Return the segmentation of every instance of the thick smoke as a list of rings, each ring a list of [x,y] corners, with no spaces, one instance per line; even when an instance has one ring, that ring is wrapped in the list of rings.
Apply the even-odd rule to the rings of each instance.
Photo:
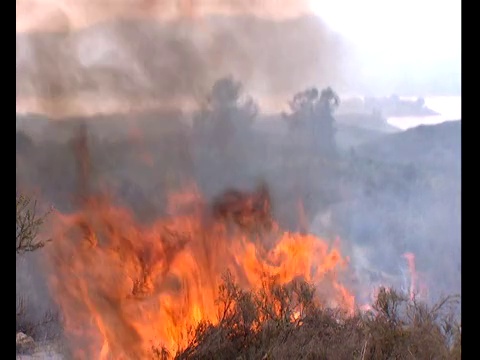
[[[17,18],[16,24],[17,32],[32,31],[58,31],[83,28],[99,22],[115,18],[148,18],[160,20],[168,20],[182,18],[197,19],[206,15],[251,15],[276,19],[292,18],[310,12],[310,6],[309,1],[301,0],[173,0],[118,0],[114,2],[106,0],[93,1],[87,0],[20,0],[16,2]]]
[[[16,75],[17,110],[43,112],[55,117],[103,112],[123,112],[133,109],[180,107],[196,107],[218,78],[229,75],[241,79],[247,89],[274,102],[278,97],[283,98],[313,82],[325,85],[340,82],[344,74],[342,70],[343,53],[342,44],[318,18],[308,15],[291,18],[275,18],[279,4],[252,1],[250,5],[243,2],[206,2],[205,7],[193,2],[185,1],[183,5],[179,5],[176,16],[167,16],[157,3],[142,2],[139,8],[145,7],[144,16],[127,16],[126,10],[118,17],[106,16],[88,26],[77,28],[62,28],[52,32],[41,30],[17,33]],[[163,8],[170,8],[169,2],[158,2]],[[146,16],[151,11],[161,17]],[[138,5],[133,2],[128,4],[132,9]]]

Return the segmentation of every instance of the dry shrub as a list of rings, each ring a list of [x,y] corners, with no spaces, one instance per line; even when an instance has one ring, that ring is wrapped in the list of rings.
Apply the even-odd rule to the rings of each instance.
[[[44,222],[49,212],[43,215],[38,215],[36,211],[37,207],[37,201],[33,200],[29,197],[24,195],[16,195],[16,253],[21,254],[28,252],[34,251],[45,246],[46,242],[50,241],[50,239],[44,240],[40,240],[37,236],[41,226]]]
[[[41,215],[37,213],[37,201],[28,196],[16,194],[16,250],[17,260],[23,255],[43,248],[50,239],[40,239],[38,237],[40,230],[51,210]],[[41,338],[51,340],[58,337],[60,320],[58,312],[52,311],[47,311],[39,317],[34,314],[38,311],[33,307],[28,308],[25,297],[19,295],[19,290],[17,282],[16,307],[16,333],[21,332],[37,340]]]
[[[17,296],[16,305],[16,333],[21,332],[31,337],[36,340],[42,339],[47,340],[52,340],[57,339],[60,335],[60,317],[58,312],[54,311],[45,311],[41,317],[33,317],[31,313],[32,309],[27,309],[24,298]]]
[[[241,290],[228,272],[221,287],[218,301],[219,317],[218,325],[202,323],[190,333],[191,340],[188,346],[176,354],[175,359],[354,359],[460,359],[460,328],[452,314],[459,298],[449,297],[430,307],[390,289],[381,288],[370,312],[357,312],[353,317],[339,311],[326,308],[315,295],[315,288],[299,278],[286,285],[280,285],[272,278],[266,279],[261,289],[250,291]],[[156,350],[156,359],[166,359],[171,356],[164,351]]]
[[[372,359],[394,359],[398,358],[413,359],[453,359],[457,358],[459,349],[460,327],[455,321],[452,311],[458,302],[458,298],[453,296],[446,297],[432,307],[425,304],[409,298],[393,290],[381,288],[373,307],[374,311],[365,316],[365,320],[368,330],[368,337],[366,341],[365,358]]]

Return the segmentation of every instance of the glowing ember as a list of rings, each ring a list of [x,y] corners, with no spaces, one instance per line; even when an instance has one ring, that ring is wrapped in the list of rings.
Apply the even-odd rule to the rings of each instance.
[[[353,296],[336,280],[335,271],[346,263],[336,247],[330,248],[326,242],[310,234],[283,232],[270,216],[270,203],[265,188],[249,195],[231,191],[215,202],[214,206],[207,206],[196,191],[173,195],[169,208],[170,215],[147,226],[139,224],[127,209],[114,206],[105,198],[89,198],[81,212],[67,215],[59,215],[54,230],[55,244],[48,249],[52,275],[50,282],[56,298],[64,313],[66,332],[71,342],[75,358],[90,359],[94,358],[135,359],[147,358],[153,347],[167,349],[171,354],[185,347],[189,339],[189,331],[201,321],[218,322],[219,310],[216,304],[223,275],[228,269],[242,288],[251,289],[260,288],[266,276],[274,276],[282,285],[300,277],[316,285],[318,300],[327,306],[339,307],[351,312],[354,306]]]

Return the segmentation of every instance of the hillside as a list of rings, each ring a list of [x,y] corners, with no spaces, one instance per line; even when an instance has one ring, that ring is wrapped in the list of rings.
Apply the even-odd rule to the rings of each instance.
[[[129,209],[141,228],[147,227],[170,212],[170,195],[194,182],[209,204],[226,191],[237,196],[261,183],[265,184],[273,217],[282,228],[292,232],[312,231],[333,246],[338,238],[342,255],[349,257],[348,267],[341,280],[356,297],[357,304],[371,303],[375,289],[382,285],[392,286],[408,293],[413,280],[404,254],[412,253],[415,258],[415,287],[420,299],[429,302],[438,300],[440,295],[460,293],[460,265],[460,122],[453,122],[392,133],[356,127],[339,122],[337,136],[344,137],[343,151],[333,158],[325,158],[305,147],[301,138],[293,137],[283,122],[272,119],[256,124],[250,130],[205,143],[200,136],[174,113],[146,113],[139,115],[67,119],[63,121],[50,121],[33,116],[17,116],[16,153],[16,179],[17,191],[33,189],[41,195],[41,207],[51,205],[64,214],[79,209],[78,195],[106,193],[113,198],[112,204]],[[17,273],[17,296],[25,296],[32,312],[25,315],[38,322],[39,309],[56,309],[46,291],[45,280],[35,262],[28,260]],[[38,329],[39,339],[61,325],[54,322]],[[239,216],[234,207],[232,216]],[[114,227],[110,230],[123,232]]]
[[[357,148],[358,155],[380,161],[385,161],[387,158],[389,162],[398,163],[411,163],[429,168],[435,168],[439,170],[454,170],[457,175],[460,169],[461,145],[461,121],[449,121],[433,126],[419,126],[400,133],[391,134],[363,145]]]
[[[461,121],[455,121],[432,126],[421,126],[402,132],[387,135],[356,147],[350,159],[350,169],[347,176],[343,201],[333,206],[331,212],[335,229],[341,229],[342,236],[352,244],[353,259],[358,256],[363,266],[377,268],[372,274],[380,283],[379,272],[400,274],[399,269],[403,266],[402,253],[411,252],[416,255],[417,268],[430,295],[441,293],[460,292],[460,248],[461,236],[460,232],[461,214],[460,208],[461,198]]]

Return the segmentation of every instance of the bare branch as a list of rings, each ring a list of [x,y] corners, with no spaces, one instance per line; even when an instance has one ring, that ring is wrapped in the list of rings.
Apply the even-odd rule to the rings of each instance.
[[[43,247],[51,239],[41,240],[37,238],[41,226],[50,212],[40,215],[37,214],[37,201],[23,195],[17,195],[16,202],[16,253],[19,254],[36,250]]]

